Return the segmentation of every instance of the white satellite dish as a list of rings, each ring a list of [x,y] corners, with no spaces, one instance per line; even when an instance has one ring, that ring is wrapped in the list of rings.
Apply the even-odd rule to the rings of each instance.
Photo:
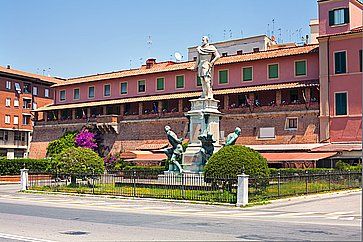
[[[181,61],[183,57],[179,52],[175,52],[174,55],[174,56],[177,61]]]

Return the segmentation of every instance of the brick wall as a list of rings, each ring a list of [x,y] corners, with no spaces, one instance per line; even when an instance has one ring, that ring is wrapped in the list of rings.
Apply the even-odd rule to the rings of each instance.
[[[319,131],[318,128],[318,110],[313,111],[285,112],[251,114],[236,114],[224,115],[221,121],[221,130],[225,132],[225,137],[236,128],[236,125],[242,129],[242,133],[237,142],[239,144],[277,144],[300,143],[316,143]],[[113,153],[129,150],[134,150],[141,145],[151,143],[167,143],[166,136],[164,130],[164,125],[170,125],[179,137],[187,138],[188,126],[188,119],[184,117],[177,118],[153,119],[145,120],[123,121],[119,124],[119,134],[104,134],[104,145]],[[40,158],[45,156],[45,150],[49,142],[60,137],[64,132],[74,130],[80,130],[84,124],[80,124],[68,125],[51,125],[35,126],[30,151],[30,158]],[[276,139],[257,140],[258,131],[260,127],[275,127]],[[298,129],[293,131],[285,130],[286,117],[298,117]]]

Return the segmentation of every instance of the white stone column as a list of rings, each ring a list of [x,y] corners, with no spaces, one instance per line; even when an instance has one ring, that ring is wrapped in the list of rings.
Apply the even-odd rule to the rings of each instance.
[[[26,169],[22,169],[20,170],[21,172],[21,191],[23,191],[27,190],[28,186],[28,171],[30,170]]]
[[[238,179],[237,196],[237,201],[236,206],[246,206],[248,203],[248,178],[249,176],[243,173],[242,175],[238,175]]]

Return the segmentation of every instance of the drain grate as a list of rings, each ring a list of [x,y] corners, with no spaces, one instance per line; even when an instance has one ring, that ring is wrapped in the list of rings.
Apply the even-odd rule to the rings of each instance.
[[[60,232],[61,234],[72,235],[84,235],[89,234],[89,232],[81,231],[63,231],[65,232]]]

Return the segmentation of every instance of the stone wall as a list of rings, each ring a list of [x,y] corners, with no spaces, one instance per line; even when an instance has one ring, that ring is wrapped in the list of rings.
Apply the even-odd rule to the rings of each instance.
[[[238,144],[261,145],[265,144],[316,143],[318,138],[319,128],[318,110],[306,110],[308,111],[286,112],[239,114],[225,114],[221,120],[221,131],[224,131],[226,137],[237,125],[242,129],[242,133],[237,142]],[[109,133],[104,134],[104,145],[113,153],[129,150],[134,150],[141,145],[146,144],[164,144],[168,142],[164,131],[164,125],[170,125],[179,137],[188,138],[188,119],[185,117],[169,118],[145,119],[121,121],[119,125],[119,134]],[[58,125],[47,125],[35,126],[30,151],[30,158],[40,158],[45,156],[47,146],[49,142],[58,138],[66,131],[80,130],[84,124],[60,124]],[[257,139],[259,127],[275,127],[276,138],[272,139]],[[298,117],[298,130],[285,130],[286,117]]]

